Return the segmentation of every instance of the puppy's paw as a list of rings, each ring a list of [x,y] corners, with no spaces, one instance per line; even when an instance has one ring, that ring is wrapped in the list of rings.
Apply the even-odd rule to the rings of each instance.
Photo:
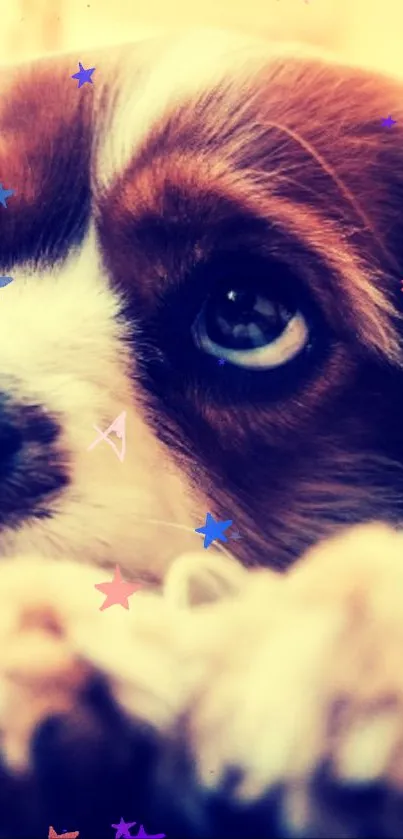
[[[402,834],[403,747],[403,536],[382,525],[360,526],[312,550],[286,577],[278,578],[264,572],[253,573],[240,599],[211,608],[203,617],[204,639],[195,619],[193,634],[198,637],[199,654],[205,657],[204,688],[194,695],[186,715],[186,737],[196,764],[198,782],[210,791],[215,808],[219,796],[247,812],[265,800],[272,809],[272,791],[277,791],[275,820],[271,809],[270,829],[279,831],[275,835],[350,837],[369,835],[392,837]]]
[[[163,599],[142,589],[130,598],[128,611],[117,605],[100,612],[104,597],[94,585],[112,578],[112,572],[67,562],[24,558],[0,565],[0,833],[11,837],[46,836],[50,824],[77,826],[87,837],[108,835],[111,823],[118,822],[121,814],[136,811],[136,817],[152,828],[147,802],[147,787],[157,745],[153,732],[161,728],[177,713],[177,698],[169,687],[176,665],[163,644],[169,637]]]

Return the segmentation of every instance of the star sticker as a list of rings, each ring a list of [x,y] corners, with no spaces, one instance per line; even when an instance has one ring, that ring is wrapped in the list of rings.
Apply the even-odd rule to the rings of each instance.
[[[137,822],[128,823],[124,822],[123,817],[121,817],[119,824],[113,824],[110,826],[117,830],[115,837],[115,839],[133,839],[129,831],[131,827],[135,825]]]
[[[146,834],[143,825],[140,825],[140,827],[139,831],[137,835],[134,839],[165,839],[166,834]]]
[[[391,116],[389,114],[388,118],[386,118],[382,119],[382,125],[386,127],[390,127],[395,124],[396,124],[397,121],[393,120]]]
[[[204,548],[208,548],[214,540],[219,539],[225,543],[229,540],[223,535],[225,530],[232,524],[232,520],[222,521],[216,521],[212,515],[208,512],[206,516],[206,521],[205,526],[195,529],[195,532],[205,534],[204,544]]]
[[[68,832],[63,832],[62,834],[58,835],[52,826],[49,827],[48,839],[76,839],[79,835],[79,831],[72,832],[66,833]]]
[[[4,276],[1,276],[0,279],[0,287],[5,287],[13,281],[13,278]]]
[[[79,83],[78,86],[78,90],[82,86],[87,82],[93,84],[91,77],[91,74],[97,69],[94,67],[87,70],[84,69],[80,61],[79,63],[80,71],[70,77],[74,79],[78,79]]]
[[[121,573],[118,565],[116,565],[115,574],[112,581],[99,584],[95,584],[95,588],[97,589],[106,595],[106,599],[100,608],[101,611],[113,605],[118,604],[122,605],[125,609],[129,610],[128,598],[134,593],[142,587],[138,584],[127,582],[122,579]]]
[[[126,442],[125,422],[126,418],[126,411],[124,411],[118,415],[105,432],[104,432],[94,425],[95,430],[98,432],[98,436],[88,448],[89,452],[103,440],[109,444],[110,444],[120,461],[123,462],[125,456]],[[112,430],[120,440],[122,440],[121,452],[119,453],[115,443],[111,440],[109,436]]]
[[[0,202],[3,206],[7,208],[6,199],[14,194],[14,190],[10,190],[4,189],[1,183],[0,184]]]
[[[225,359],[221,358],[220,358],[218,363],[220,364],[218,365],[222,365],[225,364]]]

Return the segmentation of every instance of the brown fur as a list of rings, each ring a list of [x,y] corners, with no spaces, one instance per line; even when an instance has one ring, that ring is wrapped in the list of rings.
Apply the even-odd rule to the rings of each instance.
[[[343,710],[362,720],[361,700],[381,709],[388,696],[400,707],[401,679],[396,667],[402,603],[397,594],[390,623],[386,609],[400,585],[401,536],[381,525],[324,546],[321,541],[348,526],[380,519],[398,529],[402,522],[403,450],[400,423],[402,383],[400,262],[401,258],[403,176],[401,83],[368,72],[340,66],[324,58],[287,58],[268,47],[266,60],[244,75],[235,72],[168,105],[108,183],[100,162],[128,67],[130,119],[136,119],[143,89],[168,44],[164,43],[93,58],[100,84],[62,94],[79,58],[50,60],[18,71],[5,89],[0,125],[11,180],[26,181],[12,212],[1,214],[5,265],[26,258],[55,261],[73,248],[92,211],[105,270],[105,297],[119,291],[124,300],[119,316],[128,328],[123,341],[106,343],[106,356],[115,349],[128,380],[115,391],[131,395],[148,434],[138,448],[155,470],[154,493],[176,467],[177,485],[199,511],[205,503],[220,518],[232,517],[244,538],[230,546],[243,565],[285,569],[314,545],[313,554],[281,578],[267,570],[246,574],[233,599],[187,611],[160,595],[141,594],[131,614],[100,614],[94,591],[100,572],[59,557],[59,565],[46,555],[14,558],[1,566],[0,667],[4,761],[13,784],[26,783],[41,831],[54,778],[41,779],[42,760],[63,762],[72,751],[76,762],[65,782],[86,829],[90,811],[84,795],[90,788],[106,809],[137,754],[133,744],[134,721],[146,722],[162,735],[168,752],[185,743],[202,797],[212,772],[215,791],[233,765],[244,774],[234,793],[236,801],[254,801],[282,782],[303,828],[337,824],[335,836],[356,836],[347,812],[338,813],[311,789],[312,776],[326,758],[347,781],[355,777],[356,750],[344,741]],[[217,253],[226,278],[243,258],[247,270],[264,265],[268,295],[283,285],[310,311],[313,327],[312,346],[295,365],[258,373],[218,363],[195,349],[190,326],[209,290]],[[137,568],[161,581],[170,564],[162,536],[149,563],[141,552],[155,547],[139,527],[131,539]],[[401,729],[398,724],[379,777],[391,787],[401,789]],[[114,698],[113,712],[90,691],[101,675],[101,691]],[[62,716],[49,736],[45,725],[52,712]],[[398,124],[391,129],[381,127],[381,119],[391,113]],[[65,497],[61,492],[49,518],[57,519]],[[113,792],[105,792],[103,771],[113,779]],[[180,775],[176,761],[165,788]],[[10,807],[4,824],[8,831],[16,808]],[[203,827],[195,836],[221,835]],[[86,544],[78,544],[81,561],[87,558]],[[203,553],[193,559],[195,568],[203,568]],[[29,808],[19,816],[26,832]],[[118,761],[108,765],[118,740]],[[41,108],[42,90],[46,90],[47,111]],[[132,519],[120,518],[131,534]],[[149,438],[163,444],[154,451]],[[389,559],[383,566],[382,545]]]
[[[228,509],[249,541],[238,547],[243,560],[286,565],[312,542],[332,532],[339,523],[372,519],[378,510],[391,523],[401,518],[402,450],[399,416],[401,367],[399,262],[401,243],[400,203],[403,194],[402,155],[397,132],[401,133],[401,84],[362,71],[336,67],[326,62],[277,59],[240,92],[237,83],[223,85],[171,114],[154,129],[116,184],[101,197],[98,223],[107,266],[115,283],[128,294],[129,309],[139,318],[150,343],[150,357],[163,358],[167,375],[156,380],[146,367],[143,380],[150,419],[194,480],[202,481],[222,517]],[[270,289],[270,264],[280,259],[309,291],[325,319],[327,347],[312,373],[296,381],[293,390],[280,396],[271,392],[271,379],[245,374],[239,387],[231,370],[209,369],[209,403],[179,356],[191,353],[179,322],[175,324],[176,356],[171,353],[172,335],[157,302],[176,294],[177,306],[183,305],[184,330],[188,328],[189,274],[218,248],[237,254],[242,247],[267,258]],[[381,115],[392,113],[397,121],[391,132],[381,126]]]

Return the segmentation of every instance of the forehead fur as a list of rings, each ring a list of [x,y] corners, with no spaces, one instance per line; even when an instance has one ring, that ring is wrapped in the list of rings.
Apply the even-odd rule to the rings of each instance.
[[[400,365],[400,348],[393,285],[399,275],[399,220],[396,209],[403,193],[401,150],[396,136],[382,126],[382,113],[401,114],[401,87],[400,83],[320,58],[285,57],[266,46],[265,59],[260,45],[254,54],[249,44],[223,49],[224,55],[199,61],[194,75],[191,67],[182,84],[178,82],[183,55],[172,48],[149,75],[139,100],[132,94],[129,129],[125,129],[125,152],[119,153],[115,136],[115,155],[120,167],[107,188],[101,175],[97,183],[101,209],[107,202],[108,220],[116,218],[121,241],[135,235],[137,219],[144,234],[144,220],[172,233],[187,218],[200,219],[199,229],[193,224],[193,259],[205,230],[231,215],[236,205],[256,218],[269,219],[274,234],[292,235],[297,245],[308,245],[329,267],[328,283],[314,289],[333,317],[332,302],[340,284],[344,288],[339,300],[340,315],[369,348]],[[127,153],[127,137],[137,138]],[[365,167],[361,161],[360,149],[365,149]],[[347,245],[341,251],[340,236]]]

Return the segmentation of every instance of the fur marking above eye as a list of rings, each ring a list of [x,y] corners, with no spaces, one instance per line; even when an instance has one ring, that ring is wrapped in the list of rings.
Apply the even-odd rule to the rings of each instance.
[[[95,584],[95,588],[106,595],[106,599],[100,608],[100,612],[114,605],[122,605],[125,609],[129,610],[128,598],[142,587],[142,585],[124,581],[121,575],[121,572],[118,565],[116,565],[114,576],[112,581],[99,584]]]
[[[217,520],[208,512],[206,516],[206,521],[205,525],[199,528],[195,529],[195,532],[200,533],[205,535],[204,544],[204,548],[207,549],[215,539],[219,539],[225,543],[229,540],[224,536],[224,532],[228,527],[232,525],[232,520],[221,521]]]
[[[79,83],[78,85],[78,89],[86,83],[94,84],[93,83],[91,78],[91,74],[95,71],[95,67],[86,70],[79,61],[79,65],[80,71],[70,77],[74,79],[77,79]]]
[[[15,191],[13,190],[4,189],[1,183],[0,184],[0,203],[6,208],[7,208],[6,199],[14,195]]]

